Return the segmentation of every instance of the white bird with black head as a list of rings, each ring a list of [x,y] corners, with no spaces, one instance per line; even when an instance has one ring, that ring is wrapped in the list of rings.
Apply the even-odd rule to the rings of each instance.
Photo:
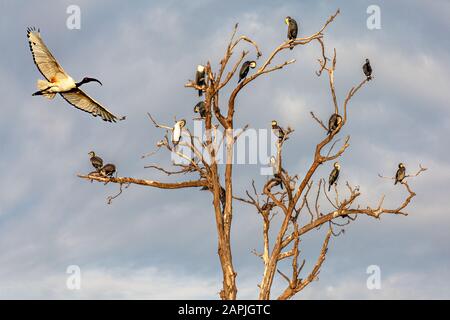
[[[205,66],[201,65],[198,65],[197,68],[195,78],[195,83],[196,85],[201,87],[206,85],[206,70]],[[201,96],[203,95],[203,90],[201,89],[198,90],[198,95]]]
[[[40,35],[39,30],[30,27],[27,31],[27,35],[31,52],[33,57],[34,62],[38,69],[46,80],[37,80],[37,87],[39,90],[32,94],[34,96],[41,95],[49,99],[53,99],[58,92],[68,103],[81,110],[90,113],[94,116],[100,116],[104,121],[113,122],[125,119],[125,117],[117,117],[81,90],[79,86],[91,82],[97,82],[102,85],[100,81],[94,78],[87,77],[83,78],[80,82],[76,82],[71,76],[66,73],[51,53],[44,43]]]
[[[181,139],[182,131],[186,124],[186,120],[183,119],[176,122],[173,128],[172,141],[173,145],[176,146],[177,146]]]

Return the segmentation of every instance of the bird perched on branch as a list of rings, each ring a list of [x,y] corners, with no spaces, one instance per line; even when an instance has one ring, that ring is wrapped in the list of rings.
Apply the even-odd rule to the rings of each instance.
[[[178,145],[179,141],[181,140],[181,136],[182,130],[185,126],[186,124],[186,120],[183,119],[176,122],[173,128],[172,141],[172,142],[174,146]]]
[[[372,79],[372,68],[370,64],[369,59],[364,60],[366,61],[364,65],[363,66],[363,71],[365,75],[366,76],[368,81]]]
[[[28,28],[27,33],[28,41],[34,62],[38,69],[46,80],[37,80],[37,87],[39,90],[32,94],[34,96],[41,95],[49,99],[53,99],[57,93],[58,93],[71,105],[83,111],[90,113],[94,116],[100,116],[104,121],[113,122],[126,119],[123,117],[117,117],[81,90],[79,86],[91,82],[97,82],[102,85],[100,81],[94,78],[85,77],[79,82],[75,82],[73,78],[68,75],[58,63],[44,43],[40,35],[39,31],[34,28]]]
[[[397,170],[395,178],[395,182],[394,185],[395,185],[402,182],[406,175],[406,169],[403,163],[400,163],[398,166],[398,170]]]
[[[242,65],[239,74],[239,78],[238,83],[244,79],[247,75],[249,71],[250,68],[254,69],[256,66],[256,61],[245,61]]]
[[[201,118],[205,118],[206,116],[206,109],[204,101],[200,101],[195,105],[194,110],[195,113],[199,113]]]
[[[342,122],[342,118],[339,114],[335,113],[330,117],[329,121],[328,130],[328,135],[332,133],[337,129],[338,129]]]
[[[103,176],[108,177],[113,177],[114,173],[116,173],[116,168],[114,164],[109,163],[109,164],[104,165],[100,170],[100,174]]]
[[[90,156],[90,161],[92,165],[96,170],[98,172],[99,172],[103,165],[103,161],[102,158],[98,157],[95,153],[96,152],[92,151],[87,154]]]
[[[205,66],[202,65],[198,65],[197,68],[195,79],[195,84],[198,86],[202,86],[206,85],[206,70]],[[202,88],[198,90],[198,95],[201,96],[202,96],[203,92]]]
[[[330,174],[329,179],[329,186],[328,191],[332,190],[331,189],[331,186],[337,183],[337,180],[339,176],[340,170],[340,166],[338,162],[335,162],[334,164],[334,168]]]
[[[285,22],[288,26],[287,38],[291,41],[295,40],[297,37],[298,31],[298,27],[297,23],[294,19],[289,16],[288,15],[285,19]],[[291,43],[290,48],[291,51],[294,47]]]
[[[274,156],[273,155],[270,159],[270,164],[273,169],[274,181],[277,183],[273,186],[280,185],[281,190],[282,189],[284,189],[283,186],[283,182],[280,173],[280,164]]]
[[[222,210],[223,212],[225,208],[226,198],[226,190],[221,186],[220,185],[219,195],[219,199],[222,205]],[[199,190],[202,191],[211,190],[208,186],[204,186]]]
[[[279,142],[280,142],[284,139],[285,135],[285,131],[279,126],[276,120],[273,120],[271,124],[272,126],[272,130],[276,137],[278,137]]]

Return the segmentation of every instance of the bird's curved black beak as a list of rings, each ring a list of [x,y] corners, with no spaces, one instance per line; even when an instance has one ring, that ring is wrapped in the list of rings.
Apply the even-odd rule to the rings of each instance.
[[[86,77],[84,78],[80,82],[76,83],[76,86],[77,88],[84,84],[88,83],[89,82],[98,82],[101,86],[102,84],[98,79]]]
[[[91,78],[86,78],[86,79],[85,83],[90,82],[97,82],[101,85],[102,85],[101,81],[97,80],[99,79]]]

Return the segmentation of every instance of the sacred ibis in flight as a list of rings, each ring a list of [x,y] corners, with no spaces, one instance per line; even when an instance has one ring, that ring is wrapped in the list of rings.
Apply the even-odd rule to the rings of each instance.
[[[46,80],[37,80],[38,91],[32,95],[42,95],[49,99],[53,99],[58,92],[68,103],[81,110],[90,113],[94,116],[100,116],[104,121],[113,122],[125,119],[125,117],[117,117],[89,96],[79,88],[83,84],[94,81],[102,84],[99,80],[93,78],[85,77],[79,82],[75,82],[73,78],[66,73],[51,53],[44,43],[40,35],[40,31],[30,27],[27,31],[27,35],[31,52],[33,57],[34,62],[39,70]]]

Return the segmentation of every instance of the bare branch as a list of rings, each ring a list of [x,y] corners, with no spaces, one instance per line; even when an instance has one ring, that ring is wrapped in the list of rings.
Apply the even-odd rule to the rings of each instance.
[[[311,111],[310,113],[314,120],[316,120],[323,129],[328,132],[328,128],[324,125],[323,121],[316,117],[314,113]]]
[[[306,279],[300,280],[296,287],[294,288],[289,287],[285,289],[285,291],[276,299],[281,300],[285,300],[290,298],[298,292],[300,291],[317,278],[321,267],[326,258],[326,254],[328,250],[328,246],[330,238],[332,234],[331,230],[329,230],[326,236],[322,246],[321,252],[313,269]]]
[[[134,184],[153,187],[164,189],[176,189],[194,187],[200,187],[207,186],[207,181],[203,180],[196,180],[180,182],[172,183],[167,183],[151,180],[138,179],[134,178],[124,177],[109,177],[94,175],[76,175],[80,178],[102,182],[108,183],[113,182],[111,183],[128,184]]]
[[[108,196],[107,200],[107,204],[111,205],[110,204],[113,202],[111,201],[115,199],[122,194],[123,190],[123,184],[120,184],[120,188],[118,193],[113,196]],[[128,184],[125,184],[125,189],[127,189],[130,185],[130,183],[126,183]]]

